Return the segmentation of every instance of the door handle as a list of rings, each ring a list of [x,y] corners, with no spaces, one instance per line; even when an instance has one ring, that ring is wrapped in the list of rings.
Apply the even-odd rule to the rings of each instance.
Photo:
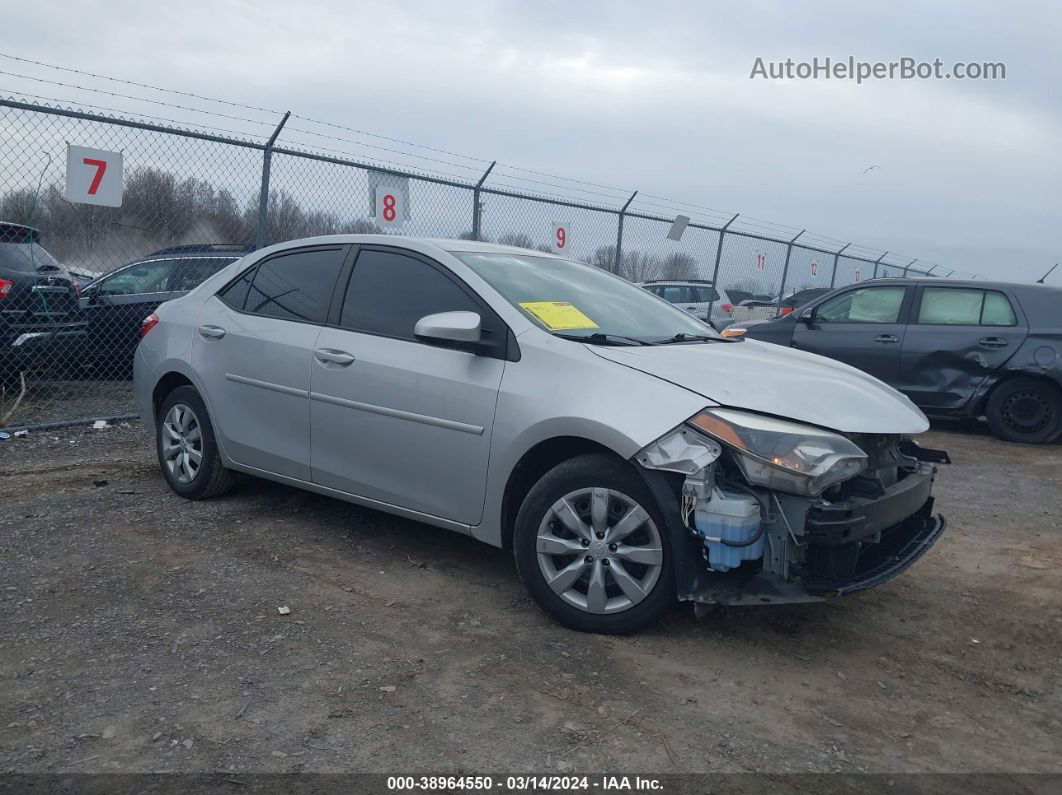
[[[225,329],[217,326],[205,325],[198,328],[199,333],[203,338],[217,340],[223,338],[226,333]]]
[[[987,337],[979,340],[978,345],[983,348],[991,350],[997,350],[1007,347],[1008,341],[1005,339],[997,337]]]
[[[348,366],[355,361],[355,357],[347,352],[331,349],[314,349],[314,355],[318,361],[328,364],[334,364],[342,366]]]
[[[889,334],[882,334],[874,338],[874,341],[880,344],[890,344],[899,342],[899,337],[895,335]]]

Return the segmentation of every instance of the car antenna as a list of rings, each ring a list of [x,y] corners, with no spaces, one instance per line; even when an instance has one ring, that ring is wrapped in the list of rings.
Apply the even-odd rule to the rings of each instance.
[[[1040,284],[1044,284],[1047,277],[1058,267],[1058,263],[1055,264],[1035,283]]]

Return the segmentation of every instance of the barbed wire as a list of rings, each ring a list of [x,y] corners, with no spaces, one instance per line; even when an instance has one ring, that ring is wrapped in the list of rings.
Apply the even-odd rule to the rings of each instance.
[[[490,160],[293,113],[291,117],[308,123],[465,160],[478,165],[472,166],[425,156],[416,152],[409,152],[296,127],[287,128],[288,132],[334,140],[351,146],[368,148],[473,172],[483,172]],[[494,166],[500,173],[518,181],[603,198],[616,203],[623,202],[632,190],[569,177],[498,161]],[[275,116],[283,114],[279,110],[97,73],[0,52],[0,58],[119,84]],[[0,70],[2,75],[149,104],[275,129],[276,119],[266,121],[199,108],[30,75]],[[639,192],[632,206],[647,207],[674,212],[679,208],[691,208],[721,218],[731,218],[734,213],[651,193]],[[295,141],[297,145],[402,169],[419,169],[424,175],[467,182],[469,178],[342,150]],[[757,230],[773,235],[787,234],[791,237],[799,228],[740,214],[738,224],[742,229]],[[148,115],[142,112],[97,106],[100,110],[182,125],[190,122]],[[264,138],[268,135],[208,125],[195,120],[194,125],[199,128],[234,135]],[[534,190],[493,180],[488,184],[539,198],[552,198]],[[84,105],[76,100],[62,100],[12,89],[3,89],[13,95],[17,94],[50,102]],[[837,244],[838,248],[846,244],[844,240],[806,232],[808,238]],[[851,248],[876,253],[877,249],[848,243]],[[523,177],[518,174],[531,174],[566,184]],[[573,186],[581,185],[601,190],[589,190]],[[888,257],[903,257],[889,251]],[[907,267],[889,263],[887,267]],[[612,191],[616,196],[599,191]],[[919,263],[931,268],[932,263]]]

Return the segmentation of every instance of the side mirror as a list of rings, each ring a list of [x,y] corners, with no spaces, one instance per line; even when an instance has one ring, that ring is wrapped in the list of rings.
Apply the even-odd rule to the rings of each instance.
[[[414,336],[421,339],[452,342],[457,343],[476,343],[480,341],[481,335],[481,319],[479,313],[468,311],[454,311],[432,314],[421,318],[415,325]]]

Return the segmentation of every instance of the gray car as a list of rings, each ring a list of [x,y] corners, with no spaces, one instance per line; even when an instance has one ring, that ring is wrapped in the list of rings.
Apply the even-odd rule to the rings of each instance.
[[[1037,284],[892,278],[844,287],[816,298],[791,314],[766,322],[738,322],[723,330],[724,336],[753,338],[828,356],[864,370],[900,390],[930,416],[969,419],[985,416],[994,435],[1011,442],[1045,444],[1062,437],[1062,344],[1058,330],[1062,311],[1062,289]]]
[[[191,500],[221,495],[240,471],[411,518],[514,551],[518,570],[536,601],[560,622],[582,631],[631,632],[654,620],[674,602],[749,604],[816,601],[876,585],[904,570],[937,540],[945,524],[933,511],[934,463],[947,455],[918,447],[908,438],[927,429],[926,418],[908,399],[871,377],[838,362],[754,341],[723,339],[705,324],[616,276],[561,257],[493,244],[345,234],[288,242],[246,256],[146,318],[134,365],[136,394],[143,416],[153,421],[161,470],[174,492]]]

